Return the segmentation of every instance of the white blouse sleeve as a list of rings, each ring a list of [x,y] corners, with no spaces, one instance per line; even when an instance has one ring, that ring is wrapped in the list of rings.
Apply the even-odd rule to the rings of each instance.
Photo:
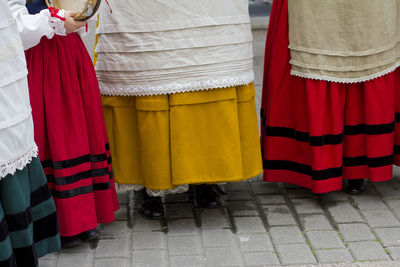
[[[13,15],[16,20],[18,28],[23,44],[25,50],[26,50],[35,46],[39,43],[41,38],[45,36],[50,40],[55,34],[62,35],[66,35],[64,25],[64,21],[58,18],[64,16],[64,11],[60,10],[56,17],[52,17],[49,10],[47,9],[42,10],[40,13],[32,15],[28,11],[25,5],[27,0],[8,0],[9,7]]]

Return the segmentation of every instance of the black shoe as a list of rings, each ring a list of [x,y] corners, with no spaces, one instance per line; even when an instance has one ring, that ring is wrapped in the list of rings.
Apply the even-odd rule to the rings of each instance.
[[[161,197],[152,197],[147,194],[146,189],[142,189],[141,191],[138,191],[138,195],[137,199],[138,203],[138,212],[145,218],[151,220],[158,220],[163,218],[164,216],[164,210],[163,203]]]
[[[82,242],[82,241],[78,234],[77,236],[65,237],[61,237],[61,247],[64,248],[68,248],[75,247],[81,244]]]
[[[367,183],[366,179],[344,179],[344,190],[348,193],[352,195],[360,195],[365,189],[367,185]]]
[[[91,230],[81,233],[79,236],[82,241],[88,241],[92,240],[97,239],[99,238],[101,234],[100,233],[97,229],[92,229],[94,230]]]
[[[218,200],[219,196],[226,194],[222,191],[222,189],[217,185],[212,185],[202,184],[200,185],[192,185],[192,189],[194,194],[195,201],[197,206],[202,208],[213,207],[218,206],[219,202]]]

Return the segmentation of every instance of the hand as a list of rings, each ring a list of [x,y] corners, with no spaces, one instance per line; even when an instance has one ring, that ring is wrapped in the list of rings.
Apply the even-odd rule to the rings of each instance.
[[[65,11],[65,19],[64,26],[66,30],[66,33],[69,34],[74,32],[80,28],[85,26],[87,22],[83,21],[78,21],[74,20],[74,17],[79,14],[79,12]]]

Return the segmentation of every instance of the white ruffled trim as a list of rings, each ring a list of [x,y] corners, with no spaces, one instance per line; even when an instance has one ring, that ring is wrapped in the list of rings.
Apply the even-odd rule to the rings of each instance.
[[[135,85],[123,87],[122,86],[116,87],[109,87],[104,85],[100,83],[100,91],[102,95],[111,96],[147,96],[152,95],[171,94],[189,92],[207,90],[212,89],[232,87],[233,86],[246,85],[254,82],[254,73],[253,71],[241,74],[235,74],[231,76],[221,78],[204,80],[195,81],[195,80],[189,82],[177,83],[162,84],[150,83],[139,85]]]
[[[180,185],[174,188],[166,190],[158,190],[146,189],[146,191],[149,196],[156,197],[163,197],[167,195],[173,194],[184,193],[188,191],[189,190],[189,186],[190,185],[186,184],[184,185]],[[119,191],[138,191],[142,190],[145,186],[134,184],[117,184],[117,187]]]
[[[388,74],[394,71],[400,66],[400,62],[399,62],[394,65],[380,72],[367,76],[355,78],[342,78],[326,76],[317,74],[313,74],[305,73],[293,70],[291,70],[291,75],[307,79],[320,80],[329,82],[344,83],[357,83],[369,81],[383,76]]]
[[[25,168],[27,164],[29,164],[32,160],[32,158],[37,157],[38,153],[38,147],[34,143],[29,150],[23,154],[13,159],[1,164],[0,167],[0,180],[9,174],[14,175],[17,170],[21,170]]]
[[[164,197],[167,195],[183,193],[187,192],[189,189],[189,185],[187,184],[183,185],[180,185],[174,188],[167,190],[156,190],[146,189],[146,191],[149,196],[156,197]]]
[[[49,20],[50,25],[54,31],[54,32],[56,35],[65,36],[67,35],[66,30],[64,25],[64,21],[56,17],[50,17]],[[57,14],[59,16],[63,18],[65,18],[65,11],[63,10],[59,10]]]

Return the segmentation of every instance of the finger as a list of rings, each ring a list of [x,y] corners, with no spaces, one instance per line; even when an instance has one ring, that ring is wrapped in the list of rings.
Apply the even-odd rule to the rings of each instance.
[[[70,11],[68,12],[71,17],[74,17],[80,14],[80,12],[72,11]]]

